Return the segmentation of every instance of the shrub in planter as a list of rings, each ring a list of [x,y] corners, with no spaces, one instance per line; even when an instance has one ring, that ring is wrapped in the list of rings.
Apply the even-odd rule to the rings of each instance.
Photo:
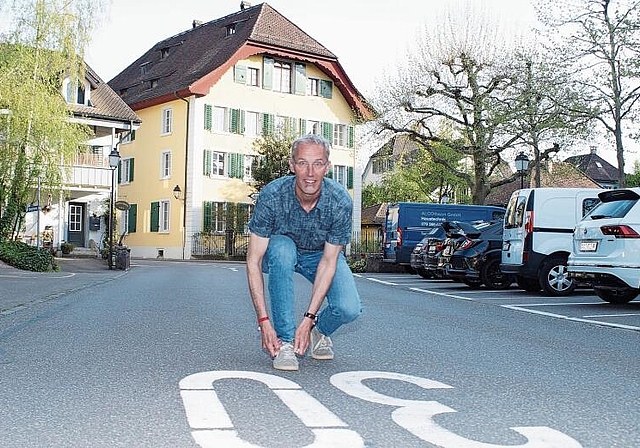
[[[63,254],[66,255],[70,254],[74,249],[74,245],[71,243],[67,242],[63,242],[60,247]]]

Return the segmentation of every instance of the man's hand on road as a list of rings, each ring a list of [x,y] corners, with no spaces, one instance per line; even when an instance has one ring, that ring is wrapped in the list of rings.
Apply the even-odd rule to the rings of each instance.
[[[294,351],[297,355],[302,356],[304,355],[309,345],[310,333],[315,323],[310,318],[304,318],[301,324],[297,328],[295,333],[294,346]]]
[[[260,325],[261,334],[262,342],[262,346],[269,354],[272,358],[276,356],[283,342],[279,340],[274,329],[269,321],[266,321]]]

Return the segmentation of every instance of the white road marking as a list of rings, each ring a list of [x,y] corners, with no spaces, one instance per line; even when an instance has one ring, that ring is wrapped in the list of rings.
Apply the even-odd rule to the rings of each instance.
[[[499,305],[512,310],[521,311],[529,313],[562,319],[572,321],[584,323],[595,324],[611,327],[631,330],[640,331],[640,327],[636,326],[626,325],[581,318],[571,317],[563,315],[524,308],[524,307],[543,306],[543,304],[534,304],[530,305]],[[591,305],[591,303],[583,303],[579,304],[573,303],[569,305]]]
[[[587,315],[582,317],[587,318],[592,318],[611,317],[619,317],[636,316],[640,316],[640,313],[620,313],[618,314],[607,314]]]
[[[379,283],[387,285],[395,286],[398,284],[390,282],[389,282],[374,278],[368,278],[368,280]]]
[[[409,288],[414,291],[428,293],[436,295],[448,297],[456,299],[464,300],[469,301],[476,301],[475,299],[468,297],[460,296],[446,293],[442,293],[435,291],[431,290],[427,290],[420,288]]]

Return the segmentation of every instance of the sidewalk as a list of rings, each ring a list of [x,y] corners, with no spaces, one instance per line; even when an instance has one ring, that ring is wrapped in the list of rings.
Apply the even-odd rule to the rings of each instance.
[[[109,270],[106,260],[86,257],[78,258],[64,257],[55,259],[59,267],[59,272],[48,272],[42,273],[20,270],[6,264],[0,260],[0,316],[10,314],[31,305],[53,299],[72,292],[107,282],[126,274],[123,270]]]

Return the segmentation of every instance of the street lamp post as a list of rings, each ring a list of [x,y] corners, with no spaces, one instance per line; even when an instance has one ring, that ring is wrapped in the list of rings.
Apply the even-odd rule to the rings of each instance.
[[[520,174],[520,189],[524,189],[524,177],[529,165],[530,161],[528,157],[523,153],[525,152],[520,152],[515,159],[515,164],[517,172]]]
[[[109,220],[108,224],[109,240],[109,255],[108,266],[111,271],[114,268],[113,263],[113,239],[115,212],[114,213],[115,179],[115,171],[119,164],[121,158],[116,145],[109,154],[109,164],[111,171],[111,186],[109,210]]]

